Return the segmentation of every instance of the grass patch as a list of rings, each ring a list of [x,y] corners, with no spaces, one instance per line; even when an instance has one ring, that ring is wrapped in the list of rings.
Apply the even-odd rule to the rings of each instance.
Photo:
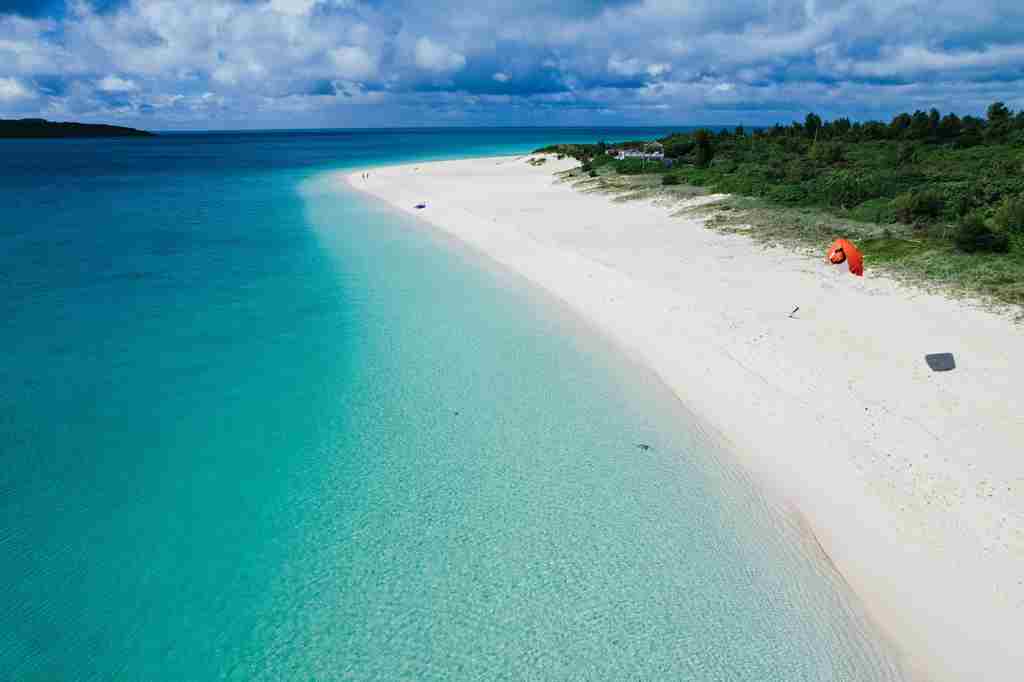
[[[881,271],[904,283],[928,290],[938,290],[956,297],[967,296],[1002,305],[1013,306],[1018,317],[1024,312],[1024,242],[1024,237],[1012,237],[1010,252],[1005,254],[969,253],[956,248],[950,240],[901,224],[882,224],[841,218],[820,209],[781,207],[748,197],[730,197],[720,206],[709,207],[705,213],[708,227],[725,232],[740,232],[765,243],[787,245],[813,254],[817,252],[824,258],[824,250],[833,238],[842,236],[852,239],[864,252],[867,267]]]
[[[890,237],[879,237],[862,240],[857,244],[872,263],[881,264],[896,262],[902,259],[911,257],[918,253],[924,248],[929,248],[923,240],[914,240]]]

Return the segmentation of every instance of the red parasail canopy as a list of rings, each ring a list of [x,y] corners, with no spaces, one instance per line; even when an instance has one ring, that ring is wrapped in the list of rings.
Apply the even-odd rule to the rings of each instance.
[[[850,272],[858,276],[863,276],[863,255],[850,241],[841,238],[833,242],[828,251],[828,258],[831,263],[838,264],[847,261]]]

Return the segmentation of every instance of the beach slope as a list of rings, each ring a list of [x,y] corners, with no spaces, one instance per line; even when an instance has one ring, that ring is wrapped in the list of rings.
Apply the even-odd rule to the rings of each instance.
[[[674,217],[670,208],[646,202],[616,202],[605,196],[578,192],[553,175],[576,162],[552,159],[534,166],[527,157],[502,157],[404,165],[339,175],[337,179],[419,217],[543,287],[657,373],[693,413],[728,445],[759,479],[782,495],[813,531],[830,558],[923,679],[1012,680],[1024,669],[1024,397],[1024,330],[1007,316],[903,286],[870,270],[861,279],[814,257],[711,231],[697,218]],[[939,373],[926,366],[925,353],[953,352],[957,369]]]

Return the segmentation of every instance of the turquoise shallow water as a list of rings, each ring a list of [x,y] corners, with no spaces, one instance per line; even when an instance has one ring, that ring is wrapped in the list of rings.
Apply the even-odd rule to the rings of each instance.
[[[842,585],[799,531],[709,442],[664,388],[551,301],[511,275],[380,205],[330,186],[323,171],[406,160],[523,151],[553,141],[652,136],[658,132],[594,129],[182,135],[152,141],[3,143],[0,159],[0,310],[3,328],[0,362],[0,579],[0,671],[12,679],[567,679],[855,680],[898,678],[893,660]]]

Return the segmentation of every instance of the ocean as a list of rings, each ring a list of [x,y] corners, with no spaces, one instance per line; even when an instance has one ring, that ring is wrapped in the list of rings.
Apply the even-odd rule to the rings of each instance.
[[[843,582],[793,519],[711,441],[665,387],[546,295],[429,228],[331,182],[329,172],[405,161],[520,153],[554,142],[654,138],[667,130],[523,128],[166,134],[154,139],[0,141],[0,674],[3,679],[108,680],[678,679],[743,681],[900,679],[897,659]]]

